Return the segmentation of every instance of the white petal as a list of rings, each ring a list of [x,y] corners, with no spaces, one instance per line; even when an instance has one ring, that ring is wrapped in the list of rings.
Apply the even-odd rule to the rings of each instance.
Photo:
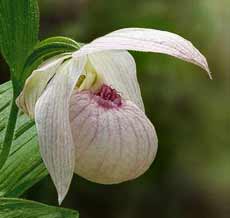
[[[157,149],[157,138],[155,130],[153,126],[146,116],[143,111],[138,108],[134,103],[128,100],[123,100],[121,108],[115,108],[107,109],[101,106],[99,106],[94,96],[86,91],[85,92],[75,93],[71,96],[70,113],[70,117],[72,133],[76,148],[76,156],[75,173],[91,181],[104,184],[114,184],[130,180],[136,178],[145,172],[149,168],[155,157]]]
[[[35,120],[38,133],[40,149],[42,157],[54,183],[58,193],[59,203],[61,203],[67,192],[73,175],[75,155],[69,119],[69,102],[71,94],[78,78],[83,69],[86,62],[86,57],[82,57],[75,60],[68,60],[61,65],[58,69],[55,76],[51,81],[44,92],[38,100],[35,107]]]
[[[90,43],[83,46],[80,50],[76,51],[73,55],[77,57],[83,54],[88,54],[105,50],[131,50],[147,52],[151,52],[162,53],[167,54],[197,65],[206,70],[211,78],[211,73],[208,66],[206,59],[190,42],[176,34],[164,31],[156,30],[152,29],[136,28],[128,28],[115,31],[104,36],[96,39]]]
[[[98,73],[102,74],[105,84],[110,86],[114,88],[119,92],[120,92],[123,97],[128,99],[132,101],[144,111],[144,106],[141,95],[140,89],[137,78],[136,71],[136,65],[134,60],[132,56],[126,51],[104,51],[106,52],[101,52],[93,54],[88,55],[90,61],[93,66]]]
[[[63,61],[72,56],[69,54],[63,54],[54,57],[48,60],[37,69],[33,71],[31,75],[26,81],[23,89],[16,101],[17,104],[20,109],[32,118],[34,118],[34,111],[37,100],[40,96],[44,90],[51,78],[55,75],[56,71],[58,68],[63,62]]]

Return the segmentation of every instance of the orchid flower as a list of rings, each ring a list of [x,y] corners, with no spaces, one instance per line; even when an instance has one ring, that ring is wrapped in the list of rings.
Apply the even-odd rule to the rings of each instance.
[[[149,168],[155,157],[157,151],[158,141],[154,127],[146,115],[136,74],[136,67],[134,59],[127,50],[162,53],[167,54],[197,65],[206,70],[211,78],[211,74],[205,57],[188,41],[178,35],[168,32],[151,29],[133,28],[126,28],[108,34],[84,45],[74,53],[66,53],[53,57],[42,64],[39,68],[32,72],[31,76],[26,80],[24,88],[17,100],[17,105],[35,121],[37,130],[41,155],[54,183],[58,193],[59,204],[67,194],[74,173],[79,175],[93,182],[104,184],[115,184],[134,179],[141,175]]]

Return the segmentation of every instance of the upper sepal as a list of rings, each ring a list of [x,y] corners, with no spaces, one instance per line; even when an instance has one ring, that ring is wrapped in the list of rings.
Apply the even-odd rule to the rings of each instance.
[[[206,58],[195,48],[191,42],[187,40],[176,34],[165,31],[155,30],[156,29],[134,28],[127,28],[125,29],[121,29],[110,33],[102,37],[98,38],[94,40],[90,43],[85,45],[80,49],[73,54],[75,57],[79,56],[93,53],[108,50],[130,50],[148,52],[164,53],[186,61],[194,64],[199,66],[208,72],[210,78],[212,78],[211,75]]]

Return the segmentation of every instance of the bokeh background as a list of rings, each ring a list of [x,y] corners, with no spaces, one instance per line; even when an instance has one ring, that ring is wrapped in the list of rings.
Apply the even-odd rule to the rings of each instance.
[[[205,72],[195,66],[164,55],[132,52],[137,62],[138,75],[146,108],[146,113],[156,127],[159,139],[159,150],[155,161],[149,171],[136,180],[119,185],[107,186],[91,183],[77,176],[73,180],[70,192],[64,202],[63,206],[79,210],[82,218],[138,218],[142,217],[155,218],[230,218],[230,30],[229,26],[230,14],[230,0],[224,0],[75,0],[39,0],[41,15],[41,39],[52,36],[59,35],[71,37],[80,42],[88,42],[94,38],[117,29],[127,27],[143,27],[154,28],[174,32],[192,41],[206,56],[213,74],[214,80],[209,80]],[[57,205],[55,190],[49,176],[26,193],[24,197],[50,204]],[[9,79],[8,67],[0,57],[1,84]]]

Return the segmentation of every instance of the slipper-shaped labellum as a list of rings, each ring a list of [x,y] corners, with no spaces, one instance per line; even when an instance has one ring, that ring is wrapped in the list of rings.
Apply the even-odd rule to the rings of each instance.
[[[27,80],[23,90],[17,100],[18,106],[31,117],[35,119],[38,135],[41,155],[55,185],[59,196],[59,204],[63,200],[69,188],[73,174],[73,172],[91,181],[103,184],[115,184],[133,179],[141,175],[149,168],[155,157],[157,150],[157,137],[154,127],[145,114],[144,107],[136,74],[136,67],[134,59],[126,50],[133,50],[147,52],[154,52],[167,54],[195,64],[206,70],[211,78],[211,76],[206,59],[190,42],[175,34],[158,30],[135,28],[127,28],[110,33],[91,42],[72,54],[64,54],[51,58],[34,71]]]

